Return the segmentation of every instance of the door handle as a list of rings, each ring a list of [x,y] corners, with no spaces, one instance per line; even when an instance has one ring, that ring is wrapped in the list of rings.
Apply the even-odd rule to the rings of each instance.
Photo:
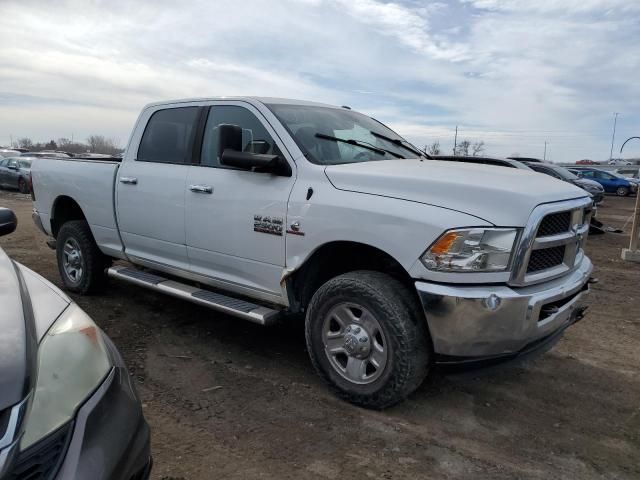
[[[120,182],[124,184],[129,184],[136,185],[138,181],[137,178],[133,177],[120,177]]]
[[[212,194],[213,190],[214,189],[210,186],[206,185],[189,185],[189,190],[195,193]]]

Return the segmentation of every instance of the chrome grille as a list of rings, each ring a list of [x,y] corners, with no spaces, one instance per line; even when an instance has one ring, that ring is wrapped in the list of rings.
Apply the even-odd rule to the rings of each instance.
[[[566,248],[563,244],[562,246],[553,247],[545,249],[534,250],[531,254],[527,269],[527,273],[531,273],[555,267],[563,263]]]
[[[571,226],[571,211],[565,211],[547,215],[542,221],[538,229],[537,234],[538,237],[548,236],[566,232],[570,230]]]
[[[514,270],[509,283],[515,286],[522,286],[536,283],[558,277],[575,269],[583,259],[583,247],[588,232],[591,213],[591,201],[587,198],[575,200],[541,205],[534,210],[524,231],[514,261]]]

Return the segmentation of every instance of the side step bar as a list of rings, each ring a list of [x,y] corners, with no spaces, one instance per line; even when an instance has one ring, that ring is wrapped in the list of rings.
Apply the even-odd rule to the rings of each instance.
[[[157,275],[126,266],[114,266],[107,270],[108,276],[178,298],[263,325],[267,325],[273,322],[279,315],[279,311],[207,290],[202,289],[186,284],[167,279]]]

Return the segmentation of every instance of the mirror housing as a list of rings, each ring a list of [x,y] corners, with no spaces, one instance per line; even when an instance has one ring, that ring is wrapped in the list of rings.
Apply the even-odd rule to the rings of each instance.
[[[15,231],[18,222],[16,217],[13,211],[7,208],[0,208],[0,236],[7,235]]]
[[[222,165],[263,173],[271,173],[276,175],[289,177],[293,174],[289,163],[277,155],[259,154],[242,151],[242,129],[239,125],[221,124],[218,128],[219,141],[218,142],[218,154]]]
[[[16,170],[18,170],[18,166],[16,165],[10,165],[6,167],[10,170],[18,171]]]
[[[227,149],[221,154],[221,164],[242,169],[255,171],[261,173],[271,173],[276,175],[289,177],[293,174],[290,165],[283,159],[277,155],[257,154]]]

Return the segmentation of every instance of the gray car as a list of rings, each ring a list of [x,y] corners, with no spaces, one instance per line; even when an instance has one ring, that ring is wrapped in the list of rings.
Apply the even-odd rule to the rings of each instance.
[[[13,261],[0,248],[0,401],[0,478],[10,480],[71,480],[75,479],[110,480],[144,480],[149,477],[151,466],[148,426],[143,416],[141,405],[123,360],[110,340],[96,325],[89,316],[61,291],[36,273]],[[10,233],[16,228],[16,218],[11,210],[0,208],[0,236]]]
[[[9,157],[0,160],[0,187],[7,188],[16,188],[22,193],[30,193],[30,171],[33,159],[32,158],[16,157]]]

